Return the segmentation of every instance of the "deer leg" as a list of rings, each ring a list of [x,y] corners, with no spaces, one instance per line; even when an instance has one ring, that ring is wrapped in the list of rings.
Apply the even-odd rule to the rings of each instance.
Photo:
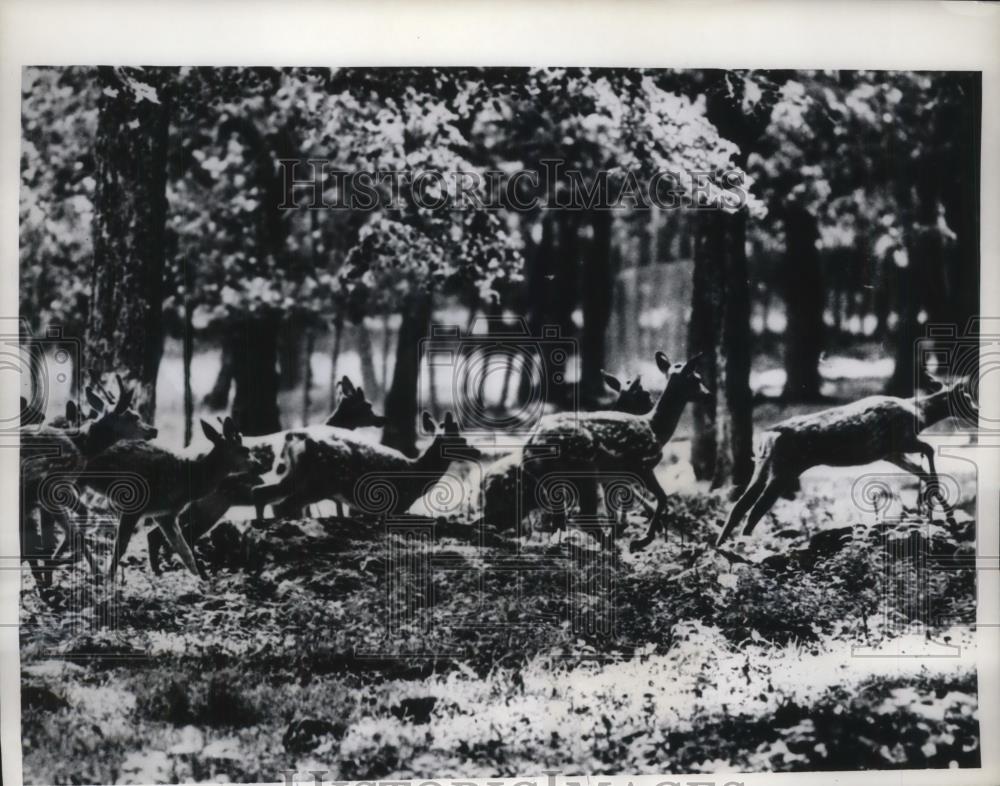
[[[251,494],[254,507],[255,507],[257,519],[264,519],[264,509],[267,505],[282,499],[285,495],[283,480],[277,483],[267,484],[253,487]]]
[[[174,552],[180,557],[182,562],[193,574],[202,579],[208,578],[198,563],[191,549],[180,528],[178,517],[170,516],[164,516],[157,519],[157,523]]]
[[[727,539],[743,518],[752,505],[761,495],[767,484],[767,476],[765,469],[766,462],[762,459],[757,465],[755,472],[748,486],[734,504],[727,521],[715,544],[717,548]]]
[[[120,515],[115,538],[115,542],[106,578],[108,584],[113,583],[119,561],[127,549],[130,540],[139,521],[139,515],[134,513],[124,513]]]
[[[147,536],[147,547],[149,564],[153,574],[157,576],[161,575],[160,562],[160,553],[165,542],[165,538],[161,530],[157,527],[150,530]]]
[[[929,458],[931,472],[926,472],[921,465],[903,454],[898,454],[887,457],[890,462],[918,477],[921,483],[929,486],[933,489],[939,486],[938,476],[934,470],[933,458]],[[940,494],[935,494],[941,503],[948,516],[953,516],[953,507],[942,498]],[[922,493],[918,489],[918,501],[922,504],[924,500]],[[934,450],[928,445],[921,443],[929,450],[931,456]],[[928,515],[932,510],[932,503],[928,501]],[[923,454],[928,457],[928,452]]]
[[[632,541],[629,546],[630,552],[634,553],[644,549],[650,544],[662,527],[662,518],[668,498],[666,493],[655,476],[653,469],[645,470],[641,477],[644,484],[655,497],[657,502],[656,509],[651,518],[646,534],[641,538]]]
[[[940,492],[933,493],[935,489],[941,489],[940,481],[936,470],[934,458],[935,452],[934,448],[928,443],[918,440],[916,444],[919,452],[926,458],[929,470],[927,481],[931,485],[932,495],[937,498],[948,517],[952,517],[954,513],[954,507],[944,498],[944,494]]]
[[[780,478],[771,477],[763,490],[752,506],[749,512],[746,525],[743,531],[743,536],[749,536],[763,515],[770,510],[787,486]]]

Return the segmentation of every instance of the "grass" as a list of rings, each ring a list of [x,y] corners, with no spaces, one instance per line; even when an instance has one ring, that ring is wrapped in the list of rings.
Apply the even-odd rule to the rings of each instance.
[[[820,516],[823,504],[786,503],[760,536],[725,553],[706,548],[728,505],[720,496],[701,493],[672,497],[670,536],[637,556],[620,549],[612,576],[613,631],[573,625],[573,609],[601,610],[599,551],[582,533],[473,547],[478,535],[460,518],[436,523],[444,536],[429,551],[436,567],[428,587],[404,568],[417,554],[396,535],[385,536],[376,522],[321,520],[277,523],[261,533],[236,523],[218,545],[246,540],[249,565],[217,569],[205,587],[177,568],[155,581],[138,552],[127,555],[118,633],[72,631],[25,586],[22,642],[24,763],[27,783],[171,782],[224,778],[241,781],[281,779],[282,770],[326,769],[329,778],[356,779],[537,774],[545,767],[576,774],[974,766],[979,762],[974,636],[960,615],[975,607],[974,581],[953,573],[930,584],[934,607],[944,615],[934,635],[963,645],[961,658],[910,661],[904,674],[895,660],[852,658],[852,646],[888,647],[906,639],[881,591],[881,550],[873,546],[886,528],[905,538],[913,528],[929,534],[935,551],[951,554],[967,546],[973,528],[926,527],[911,511],[894,524]],[[386,630],[390,574],[401,592],[432,593],[434,603],[392,631]],[[216,554],[207,538],[201,552],[208,565],[232,564],[233,554]],[[500,569],[516,557],[533,570]],[[391,571],[389,544],[405,561]],[[828,494],[840,496],[837,481],[826,480]]]

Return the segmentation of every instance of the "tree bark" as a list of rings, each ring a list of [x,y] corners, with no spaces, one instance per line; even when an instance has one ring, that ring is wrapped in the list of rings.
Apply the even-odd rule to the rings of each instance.
[[[329,387],[330,404],[329,407],[332,412],[338,404],[338,393],[337,384],[339,380],[338,373],[338,366],[341,350],[344,327],[343,315],[338,313],[333,324],[333,343],[331,353],[331,365]]]
[[[689,357],[701,353],[706,360],[702,365],[704,382],[713,393],[712,402],[695,401],[691,405],[694,428],[691,452],[691,462],[696,478],[706,480],[713,477],[717,450],[715,431],[716,401],[718,394],[718,376],[715,355],[716,336],[718,331],[717,316],[721,303],[721,287],[718,245],[721,239],[715,230],[712,214],[695,214],[697,229],[694,239],[694,258],[691,313],[687,340]]]
[[[94,232],[93,292],[87,332],[87,365],[100,372],[125,371],[136,383],[136,402],[139,412],[151,422],[155,412],[157,374],[162,353],[163,335],[162,313],[166,200],[166,167],[169,121],[169,72],[163,69],[121,69],[102,67],[97,71],[101,92],[98,104],[98,125],[95,143],[96,173]]]
[[[715,404],[696,402],[693,407],[695,432],[692,447],[692,463],[696,476],[701,479],[711,478],[713,489],[730,482],[739,487],[745,485],[752,469],[752,400],[749,382],[752,348],[749,326],[750,294],[745,247],[746,229],[746,213],[728,214],[721,211],[707,211],[699,216],[700,236],[696,244],[691,323],[688,338],[689,354],[705,353],[702,367],[707,384],[714,393]]]
[[[374,400],[375,392],[380,389],[387,391],[388,384],[385,380],[380,384],[375,372],[374,352],[371,334],[364,320],[359,320],[355,327],[356,344],[359,358],[361,373],[361,385],[368,393],[369,400]],[[384,354],[388,355],[388,341],[383,343]],[[383,329],[388,334],[388,322],[383,320]],[[387,359],[383,364],[383,370],[388,370]]]
[[[414,296],[404,310],[397,340],[395,363],[392,382],[385,399],[385,412],[386,422],[383,433],[383,444],[397,449],[409,456],[416,456],[416,426],[418,402],[419,362],[419,341],[425,337],[431,316],[431,297],[425,294],[419,294]]]
[[[924,302],[925,294],[922,284],[927,271],[943,264],[942,255],[942,237],[937,227],[939,174],[929,160],[917,161],[914,169],[917,173],[915,193],[916,201],[911,225],[908,229],[907,254],[908,261],[905,267],[896,267],[896,291],[899,305],[896,338],[895,367],[886,389],[887,394],[899,396],[912,396],[917,376],[916,344],[918,337],[918,314]]]
[[[249,436],[273,433],[281,429],[277,398],[279,382],[276,362],[278,338],[278,326],[276,317],[270,315],[247,316],[238,324],[235,336],[236,348],[234,355],[234,377],[236,385],[232,415],[242,433]]]
[[[231,386],[232,388],[235,351],[233,337],[227,332],[222,339],[220,349],[220,367],[213,388],[204,398],[203,403],[207,408],[214,410],[223,410],[228,408]]]
[[[279,389],[283,391],[295,390],[300,384],[304,374],[302,341],[304,333],[303,327],[297,320],[289,319],[282,326],[279,331],[279,346],[278,359],[280,371],[279,384]]]
[[[544,213],[540,216],[541,236],[526,272],[526,311],[529,331],[532,336],[539,336],[546,317],[546,298],[549,284],[548,275],[554,245],[553,238],[553,217]],[[535,382],[529,368],[521,368],[518,390],[518,401],[522,403],[534,399],[535,392],[532,388]]]
[[[193,394],[191,382],[191,370],[193,355],[193,312],[191,292],[192,280],[192,273],[191,266],[187,260],[182,260],[184,293],[184,318],[182,342],[183,361],[184,435],[184,442],[185,448],[191,444],[193,433],[193,415],[194,411]]]
[[[585,405],[594,405],[603,400],[605,395],[605,388],[601,373],[605,365],[606,336],[611,315],[614,292],[614,278],[611,263],[611,212],[606,211],[594,211],[591,217],[593,237],[585,263],[584,274],[586,285],[583,289],[583,328],[581,338],[581,397]]]
[[[315,339],[313,330],[310,328],[306,328],[303,368],[302,395],[302,425],[305,426],[309,424],[310,414],[310,396],[313,379],[311,360],[314,348]]]
[[[824,346],[824,329],[823,316],[825,297],[819,253],[816,245],[819,235],[817,219],[804,207],[795,205],[785,211],[785,225],[786,245],[781,274],[787,317],[787,323],[784,336],[786,381],[782,397],[790,401],[816,401],[820,396],[819,360]]]

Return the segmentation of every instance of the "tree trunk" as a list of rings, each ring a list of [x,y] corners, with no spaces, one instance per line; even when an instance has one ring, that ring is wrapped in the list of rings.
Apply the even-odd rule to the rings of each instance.
[[[283,391],[290,391],[296,389],[302,381],[304,370],[303,361],[302,342],[304,330],[298,320],[291,319],[285,321],[279,330],[279,351],[278,355],[280,372],[279,381],[279,389]]]
[[[595,211],[590,218],[594,236],[585,262],[584,275],[586,283],[582,293],[584,322],[581,338],[581,398],[585,405],[595,405],[605,398],[605,388],[601,373],[605,365],[605,341],[611,314],[614,291],[614,278],[611,266],[611,226],[612,214],[608,211]]]
[[[383,433],[383,444],[399,450],[410,457],[416,455],[416,426],[418,403],[419,363],[419,341],[425,337],[431,316],[431,297],[421,293],[413,297],[404,309],[397,341],[395,364],[391,386],[385,398],[385,412],[386,422]]]
[[[746,218],[744,213],[730,215],[717,210],[699,214],[699,237],[696,245],[691,318],[688,338],[689,354],[705,353],[701,367],[707,384],[714,393],[715,404],[696,402],[693,406],[695,432],[692,447],[692,463],[696,476],[701,479],[711,478],[713,489],[732,481],[737,487],[745,485],[752,469],[752,400],[749,384],[751,357],[751,337],[749,327],[750,295],[745,248]]]
[[[339,313],[335,319],[333,325],[333,344],[331,352],[331,365],[329,387],[329,392],[330,402],[329,407],[332,412],[338,404],[338,393],[337,384],[339,379],[338,374],[338,365],[341,352],[344,325],[343,316]]]
[[[381,389],[385,392],[388,384],[384,381],[380,384],[376,375],[374,359],[374,351],[370,331],[362,318],[355,327],[356,343],[359,356],[361,375],[361,385],[368,392],[369,400],[374,400],[375,391]],[[388,333],[388,325],[385,321],[382,326]],[[387,341],[384,345],[385,354],[388,354]],[[383,369],[387,368],[386,363],[383,363]]]
[[[937,198],[939,174],[928,161],[917,161],[915,168],[917,175],[915,194],[916,201],[912,224],[908,229],[907,265],[896,269],[896,289],[899,305],[899,317],[896,335],[895,367],[886,389],[888,395],[905,396],[913,395],[917,371],[916,344],[918,337],[918,314],[924,303],[925,294],[921,285],[927,270],[933,269],[942,264],[942,236],[937,228],[938,206]]]
[[[717,329],[717,317],[721,296],[718,258],[720,253],[716,247],[721,240],[713,225],[711,214],[695,214],[697,229],[694,238],[694,257],[691,316],[688,333],[688,356],[700,354],[706,359],[702,364],[704,382],[713,393],[713,402],[694,401],[691,405],[694,427],[691,451],[691,462],[696,478],[706,480],[713,476],[717,450],[715,432],[715,420],[716,408],[714,398],[718,397],[718,383],[717,364],[714,359]],[[679,360],[671,357],[672,362]]]
[[[817,219],[802,206],[793,206],[785,212],[786,247],[781,273],[787,317],[787,323],[784,335],[786,380],[782,396],[789,401],[816,401],[820,395],[819,359],[824,346],[824,328],[823,317],[825,294],[818,250],[815,245],[819,235]]]
[[[204,398],[203,405],[212,410],[223,410],[228,409],[230,393],[234,376],[235,340],[227,331],[222,340],[220,350],[220,366],[213,388]]]
[[[305,426],[309,424],[310,414],[310,395],[313,379],[311,360],[314,348],[315,338],[313,330],[307,327],[305,338],[304,359],[303,363],[302,402],[302,425]]]
[[[93,240],[94,250],[92,299],[87,334],[87,366],[101,372],[124,371],[137,382],[136,401],[140,413],[148,420],[153,421],[157,378],[163,343],[162,307],[166,205],[166,161],[169,121],[168,71],[156,68],[144,70],[103,67],[97,72],[101,89],[98,105],[98,125],[95,143],[96,173]]]
[[[276,361],[278,348],[278,326],[276,317],[268,315],[248,316],[241,321],[236,333],[236,351],[234,355],[234,374],[236,389],[234,398],[232,415],[242,433],[249,436],[273,433],[281,429],[277,398],[279,381]]]
[[[539,336],[546,317],[546,298],[550,282],[547,278],[553,250],[553,216],[543,213],[540,218],[541,236],[526,272],[526,311],[529,331],[532,336]],[[535,391],[531,389],[535,383],[529,367],[520,369],[518,393],[518,402],[522,403],[534,399]]]
[[[182,260],[184,293],[184,318],[182,342],[183,364],[184,430],[184,447],[190,446],[193,435],[193,417],[194,411],[193,394],[191,382],[191,370],[193,355],[193,312],[191,292],[192,282],[192,273],[191,266],[187,260]]]

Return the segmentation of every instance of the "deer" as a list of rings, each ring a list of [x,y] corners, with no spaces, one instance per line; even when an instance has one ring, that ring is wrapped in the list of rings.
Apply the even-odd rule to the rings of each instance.
[[[58,512],[39,505],[39,496],[46,478],[58,472],[60,482],[74,485],[78,477],[88,466],[91,459],[108,447],[120,441],[154,439],[158,433],[157,429],[145,421],[132,407],[134,391],[127,387],[120,374],[116,374],[118,397],[113,397],[101,384],[99,378],[92,374],[93,380],[85,391],[92,410],[84,417],[74,400],[67,401],[65,416],[56,417],[49,425],[21,436],[22,469],[22,531],[27,538],[33,530],[26,519],[35,507],[39,509],[38,542],[21,551],[40,555],[28,559],[34,578],[40,587],[51,585],[51,574],[43,569],[47,562],[58,560],[71,543],[68,506],[60,506]],[[56,528],[62,532],[62,541],[56,544]],[[84,556],[91,562],[90,553],[84,550]]]
[[[375,413],[362,388],[356,387],[345,375],[338,383],[341,393],[338,405],[322,426],[316,426],[256,437],[244,437],[244,443],[249,449],[257,464],[257,471],[240,473],[227,477],[212,493],[194,501],[179,514],[179,524],[187,542],[192,545],[213,527],[234,504],[252,504],[252,487],[265,483],[259,475],[284,468],[279,459],[286,439],[304,438],[307,433],[321,438],[335,428],[350,430],[371,426],[380,427],[385,424],[385,417]],[[160,573],[160,554],[166,543],[162,530],[153,527],[147,535],[149,564],[155,575]],[[277,515],[285,515],[286,507],[278,506]],[[338,499],[338,516],[344,515]]]
[[[499,529],[508,529],[517,523],[513,519],[517,514],[512,509],[512,503],[519,491],[517,482],[524,451],[516,450],[494,462],[484,471],[481,483],[481,497],[483,510]],[[644,416],[654,407],[650,393],[642,386],[640,375],[624,382],[602,369],[601,375],[607,387],[616,392],[617,396],[610,409],[615,411]],[[520,514],[526,517],[535,507],[535,489],[530,475],[523,473],[521,477],[520,497],[521,501]],[[546,420],[543,416],[538,425],[544,427]],[[492,517],[498,513],[502,522]]]
[[[255,464],[232,419],[227,416],[222,422],[222,433],[204,420],[200,421],[202,431],[213,447],[206,453],[184,454],[145,442],[135,441],[119,442],[103,451],[89,462],[88,468],[103,474],[92,476],[90,484],[105,494],[115,478],[115,473],[127,472],[140,474],[145,483],[145,499],[140,510],[120,511],[113,551],[106,575],[108,583],[114,580],[117,568],[141,519],[154,519],[167,541],[191,573],[200,578],[206,578],[180,528],[178,520],[185,506],[214,492],[227,476],[255,470]]]
[[[627,472],[636,475],[657,503],[645,536],[630,542],[630,551],[634,553],[647,547],[662,529],[668,496],[653,473],[661,459],[663,447],[672,437],[686,404],[695,400],[711,400],[712,395],[696,368],[700,355],[695,355],[683,363],[672,364],[661,350],[654,355],[657,367],[666,378],[666,385],[652,410],[644,415],[605,411],[601,412],[563,413],[545,417],[525,445],[525,469],[538,475],[537,460],[531,457],[536,451],[557,448],[558,458],[545,464],[563,471],[581,471],[595,474],[594,482],[579,484],[581,513],[585,516],[596,514],[598,480],[602,474]]]
[[[746,515],[748,519],[742,535],[748,536],[781,495],[791,499],[799,488],[799,476],[807,469],[818,466],[861,466],[880,460],[886,460],[917,477],[932,489],[938,487],[933,447],[918,437],[921,431],[963,409],[979,410],[965,378],[948,385],[937,383],[935,392],[926,396],[903,398],[883,395],[869,396],[853,403],[787,419],[772,426],[760,435],[756,445],[754,471],[746,488],[733,505],[726,523],[716,542],[716,547],[722,545]],[[906,454],[920,453],[927,461],[928,471]],[[951,515],[951,505],[936,494],[945,512]]]
[[[440,425],[428,412],[423,412],[422,419],[424,430],[434,435],[432,442],[417,458],[410,458],[395,449],[365,440],[349,431],[337,430],[323,439],[312,435],[288,441],[283,452],[284,473],[278,482],[257,486],[252,492],[258,518],[263,518],[264,506],[279,500],[286,505],[298,508],[326,499],[339,499],[353,506],[365,508],[365,497],[357,498],[366,491],[363,481],[369,478],[379,486],[378,492],[388,489],[391,497],[387,512],[403,513],[424,494],[430,482],[441,477],[455,458],[477,458],[480,454],[461,434],[457,423],[449,411]]]

